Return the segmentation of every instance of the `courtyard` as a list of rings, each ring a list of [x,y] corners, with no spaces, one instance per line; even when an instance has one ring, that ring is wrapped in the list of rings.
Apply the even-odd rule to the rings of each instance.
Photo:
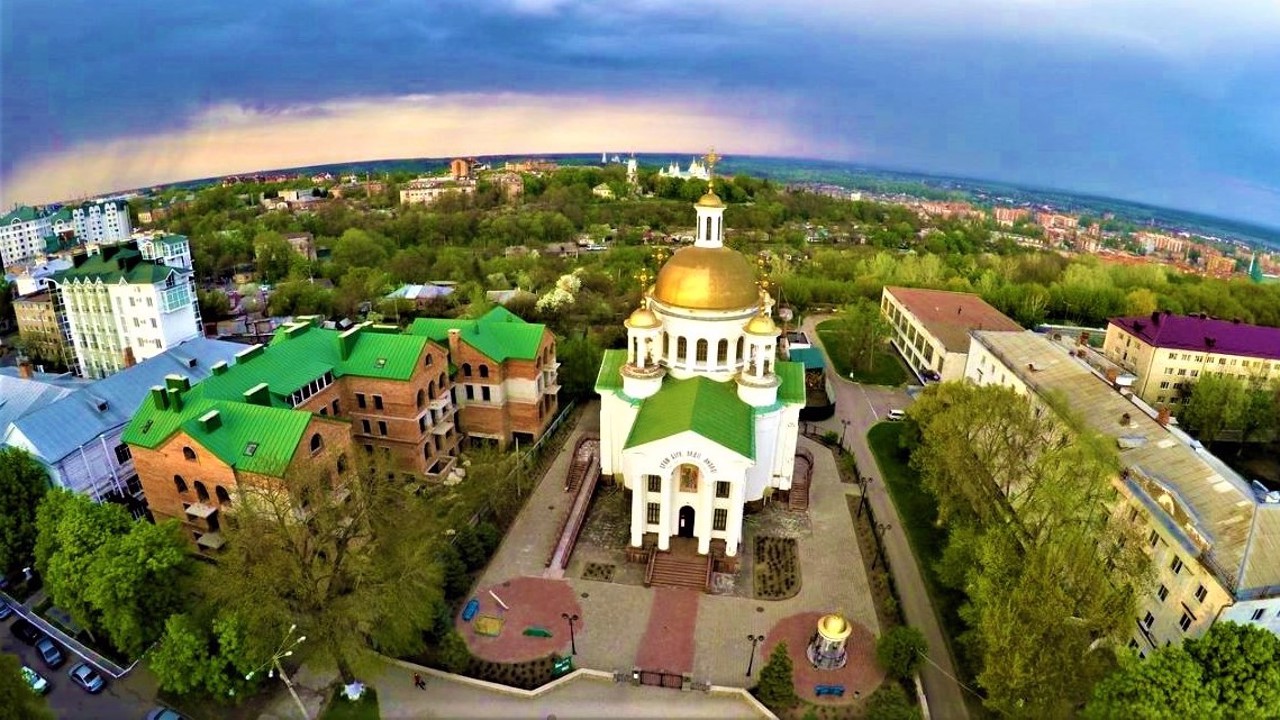
[[[569,654],[576,645],[576,666],[629,673],[635,668],[691,675],[695,682],[750,688],[767,657],[760,651],[753,656],[749,635],[764,635],[763,651],[801,631],[805,623],[823,613],[839,612],[857,629],[850,651],[849,681],[864,698],[882,677],[871,659],[880,628],[845,496],[857,489],[841,482],[831,451],[802,437],[799,445],[814,456],[808,511],[792,511],[776,502],[745,518],[740,567],[735,575],[715,574],[712,592],[644,585],[644,565],[626,562],[627,506],[624,490],[604,480],[597,489],[576,547],[562,578],[547,568],[561,524],[574,499],[563,484],[578,438],[598,431],[598,410],[589,407],[507,534],[473,591],[481,614],[504,619],[499,636],[476,634],[474,624],[457,620],[473,654],[487,660],[501,661],[553,652]],[[757,568],[756,546],[769,549],[769,569]],[[529,627],[546,628],[550,637],[524,635]],[[578,616],[571,641],[565,615]],[[503,610],[488,591],[493,590],[511,609]],[[781,578],[773,582],[756,582],[757,576]],[[803,657],[804,647],[791,648]]]

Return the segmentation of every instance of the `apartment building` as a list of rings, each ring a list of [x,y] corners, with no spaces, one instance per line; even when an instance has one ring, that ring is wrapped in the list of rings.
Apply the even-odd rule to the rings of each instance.
[[[163,385],[152,388],[123,435],[129,445],[150,510],[156,520],[179,519],[200,549],[212,551],[221,546],[220,514],[230,506],[241,483],[271,486],[306,462],[324,462],[344,472],[352,452],[362,452],[409,481],[440,482],[455,470],[459,437],[445,348],[425,338],[402,334],[394,327],[362,323],[343,332],[323,327],[318,317],[301,317],[277,331],[271,343],[242,349],[231,362],[214,363],[209,376],[194,385],[186,375],[170,375]]]
[[[96,381],[59,375],[55,381],[69,389],[57,396],[47,393],[22,411],[5,418],[3,411],[14,400],[35,391],[41,376],[7,386],[0,382],[5,403],[0,404],[0,445],[25,449],[45,468],[54,486],[89,495],[96,500],[122,502],[138,516],[145,515],[146,504],[130,450],[121,438],[125,428],[151,387],[162,383],[167,375],[181,373],[196,383],[208,376],[214,363],[231,361],[244,345],[205,338],[195,338],[179,344],[143,362]]]
[[[192,255],[188,238],[181,235],[158,233],[146,233],[137,235],[134,239],[139,251],[144,259],[169,267],[189,270],[193,268]]]
[[[492,439],[503,447],[513,442],[529,444],[540,439],[557,412],[559,387],[555,337],[545,325],[528,323],[499,305],[477,320],[418,318],[409,328],[408,333],[448,345],[450,363],[457,369],[454,377],[459,386],[456,397],[461,425],[469,437]]]
[[[52,234],[51,214],[43,209],[29,206],[20,206],[0,218],[0,266],[6,267],[15,266],[43,255],[46,247],[45,237]]]
[[[1021,221],[1029,220],[1031,214],[1029,209],[1025,208],[1017,208],[997,207],[993,209],[993,215],[998,225],[1006,227],[1010,227]]]
[[[974,331],[964,377],[978,384],[1001,384],[1035,400],[1050,395],[1062,400],[1097,433],[1115,438],[1123,471],[1112,480],[1115,491],[1107,512],[1134,525],[1143,539],[1157,577],[1148,594],[1138,600],[1129,646],[1144,655],[1165,645],[1201,635],[1219,619],[1257,625],[1280,634],[1280,493],[1255,482],[1248,482],[1182,432],[1168,426],[1168,416],[1126,396],[1071,351],[1069,339],[1064,345],[1030,332],[1014,333]]]
[[[431,204],[446,194],[475,194],[475,182],[468,178],[457,180],[450,178],[420,178],[408,182],[400,191],[400,204]]]
[[[71,369],[77,367],[69,327],[66,323],[64,314],[59,313],[55,291],[42,291],[16,298],[13,302],[19,337],[23,344],[25,353],[38,364],[51,364],[61,369]]]
[[[1176,408],[1186,396],[1186,391],[1205,373],[1219,373],[1251,380],[1267,381],[1280,377],[1280,329],[1193,315],[1176,315],[1166,312],[1156,312],[1148,316],[1115,318],[1109,321],[1103,348],[1104,356],[1138,376],[1133,390],[1143,401],[1155,405],[1167,405]]]
[[[120,200],[102,200],[64,206],[55,211],[50,217],[52,233],[58,235],[72,233],[80,243],[112,244],[128,241],[133,231],[127,202]]]
[[[52,283],[57,289],[55,312],[64,314],[76,360],[78,374],[92,378],[101,378],[118,371],[131,362],[149,358],[178,343],[201,335],[201,322],[192,271],[145,259],[134,242],[101,248],[99,253],[78,255],[73,258],[74,267],[54,276]]]
[[[881,311],[891,327],[891,342],[921,381],[949,381],[962,379],[969,346],[969,333],[973,330],[1022,331],[1020,326],[974,294],[913,288],[885,287],[882,293]]]

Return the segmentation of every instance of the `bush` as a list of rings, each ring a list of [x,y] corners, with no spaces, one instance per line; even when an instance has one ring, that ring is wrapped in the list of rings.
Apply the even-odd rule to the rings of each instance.
[[[471,581],[466,564],[455,547],[451,545],[444,545],[440,552],[439,560],[443,571],[443,584],[446,597],[451,598],[459,598],[465,595],[470,589]]]
[[[437,657],[443,668],[449,672],[457,674],[465,672],[473,659],[464,639],[456,630],[451,630],[443,638],[437,651]]]
[[[866,717],[870,720],[918,720],[921,716],[918,708],[912,704],[903,688],[896,682],[890,681],[882,684],[870,697],[868,701]]]
[[[839,442],[839,434],[831,430],[823,432],[822,439],[823,442],[829,445],[837,445]]]
[[[454,544],[459,556],[465,564],[468,571],[473,571],[483,567],[487,559],[487,554],[483,543],[475,530],[470,526],[464,526],[457,534]]]
[[[766,665],[761,669],[756,694],[759,700],[770,709],[776,712],[792,708],[798,701],[794,688],[792,663],[787,652],[786,642],[780,642],[774,649]]]
[[[491,557],[498,547],[501,541],[502,537],[500,530],[492,522],[484,521],[475,526],[475,533],[483,546],[486,558]]]
[[[927,643],[920,629],[907,626],[897,626],[887,632],[877,641],[876,656],[879,663],[890,675],[903,679],[910,679],[922,663],[927,647]]]

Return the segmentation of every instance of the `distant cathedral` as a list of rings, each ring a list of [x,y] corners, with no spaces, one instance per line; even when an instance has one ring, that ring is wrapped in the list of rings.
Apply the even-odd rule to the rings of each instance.
[[[682,171],[678,163],[674,161],[666,168],[659,170],[660,176],[677,178],[686,180],[691,179],[699,179],[707,181],[711,180],[711,172],[709,166],[703,163],[697,158],[693,158],[687,171]]]
[[[696,539],[697,553],[708,554],[713,548],[731,558],[740,551],[744,509],[762,504],[771,489],[790,490],[797,442],[799,412],[805,402],[803,365],[777,360],[779,329],[771,317],[774,300],[757,285],[754,266],[745,256],[723,245],[724,202],[710,190],[695,205],[697,225],[695,245],[677,250],[661,269],[638,307],[625,322],[628,349],[607,351],[595,386],[601,397],[601,473],[621,481],[631,495],[630,546],[641,548],[647,535],[654,539],[659,550],[669,550],[673,535]],[[716,157],[695,165],[710,179]]]

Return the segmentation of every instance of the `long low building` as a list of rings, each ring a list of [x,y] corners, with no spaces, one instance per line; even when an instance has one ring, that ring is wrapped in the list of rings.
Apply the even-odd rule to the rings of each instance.
[[[997,331],[1021,331],[1022,327],[974,294],[916,288],[884,287],[880,309],[891,327],[891,342],[921,381],[953,381],[963,378],[969,345],[969,333],[974,330]]]
[[[1139,599],[1130,646],[1144,654],[1158,647],[1202,634],[1220,619],[1257,625],[1280,635],[1280,493],[1242,478],[1186,434],[1168,426],[1168,415],[1117,390],[1107,379],[1071,352],[1071,347],[1030,332],[1017,333],[974,331],[964,377],[975,383],[1004,385],[1024,395],[1040,397],[1050,394],[1066,400],[1068,406],[1098,432],[1115,439],[1124,471],[1113,481],[1118,497],[1110,511],[1140,526],[1159,582],[1148,596]]]

